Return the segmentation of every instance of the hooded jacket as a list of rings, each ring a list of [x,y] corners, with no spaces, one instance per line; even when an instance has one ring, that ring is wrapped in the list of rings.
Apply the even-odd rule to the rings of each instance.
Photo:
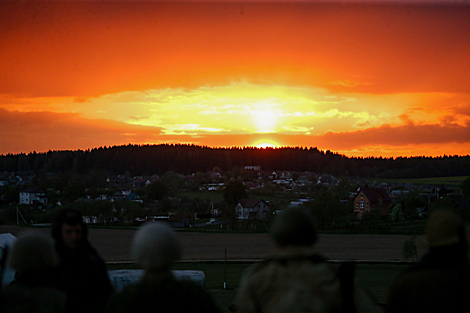
[[[381,310],[363,290],[352,281],[351,288],[344,289],[338,274],[340,268],[328,263],[310,247],[300,246],[292,246],[284,249],[249,268],[242,278],[240,288],[236,298],[236,312],[252,313],[259,312],[279,313],[312,312],[380,312]],[[350,295],[344,294],[344,291],[352,293]]]

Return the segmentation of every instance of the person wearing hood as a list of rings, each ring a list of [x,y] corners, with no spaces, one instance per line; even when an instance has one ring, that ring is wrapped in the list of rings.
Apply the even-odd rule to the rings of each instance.
[[[438,209],[432,212],[429,217],[426,226],[424,242],[428,249],[427,253],[421,258],[419,262],[401,275],[397,279],[388,289],[387,312],[460,312],[468,306],[467,298],[470,294],[470,282],[468,233],[468,229],[460,217],[455,213],[449,210]]]
[[[382,312],[381,308],[373,300],[354,280],[353,269],[350,263],[345,263],[341,266],[336,266],[326,261],[316,250],[317,234],[314,217],[306,208],[290,208],[283,211],[276,216],[270,231],[270,235],[276,247],[277,251],[258,264],[253,265],[243,275],[235,302],[235,311],[243,313],[251,313],[320,312]]]
[[[58,213],[54,224],[52,228],[52,235],[55,240],[55,247],[59,256],[60,266],[63,282],[63,287],[68,299],[66,307],[66,312],[95,313],[101,312],[113,290],[104,261],[90,244],[87,239],[88,231],[82,215],[78,210],[72,209],[64,209]]]
[[[105,313],[161,312],[194,312],[219,313],[219,310],[209,293],[189,280],[176,280],[171,270],[172,264],[180,258],[182,249],[180,243],[172,229],[166,224],[162,222],[149,222],[141,227],[137,232],[133,240],[132,251],[132,257],[143,267],[143,275],[138,283],[126,287],[120,292],[112,296],[105,309]]]

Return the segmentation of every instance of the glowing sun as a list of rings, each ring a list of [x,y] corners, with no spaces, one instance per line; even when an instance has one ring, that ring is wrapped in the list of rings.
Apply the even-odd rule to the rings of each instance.
[[[271,140],[267,140],[263,139],[264,140],[259,140],[254,143],[253,146],[259,148],[278,148],[279,146],[280,145],[276,142]]]

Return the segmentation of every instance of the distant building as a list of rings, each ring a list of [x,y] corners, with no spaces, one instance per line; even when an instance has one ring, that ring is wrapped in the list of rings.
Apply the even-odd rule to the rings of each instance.
[[[29,188],[31,189],[24,190],[20,192],[19,197],[19,203],[22,204],[32,205],[37,204],[44,204],[48,203],[48,200],[44,191],[40,190],[36,188]]]
[[[261,171],[261,166],[245,166],[244,169],[246,170]]]
[[[169,221],[175,222],[179,222],[187,220],[188,221],[193,222],[197,220],[197,213],[193,212],[188,212],[178,211],[176,212],[170,212],[168,213]]]
[[[365,213],[379,210],[381,216],[387,216],[390,214],[391,206],[391,199],[387,193],[385,189],[371,188],[359,188],[358,192],[353,201],[353,210],[354,218],[361,219]]]
[[[242,199],[237,205],[235,209],[238,219],[250,219],[254,218],[265,219],[269,211],[269,207],[267,203],[263,200],[259,199]]]
[[[129,200],[134,202],[143,203],[143,201],[139,195],[135,193],[132,192],[124,198],[127,200]]]

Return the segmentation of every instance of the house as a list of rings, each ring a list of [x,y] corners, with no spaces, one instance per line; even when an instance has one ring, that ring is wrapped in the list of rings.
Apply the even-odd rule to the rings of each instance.
[[[357,193],[353,201],[353,210],[354,218],[360,219],[363,217],[364,213],[378,210],[381,216],[387,216],[390,214],[391,206],[391,198],[387,193],[385,189],[373,188],[360,188]]]
[[[264,187],[264,183],[262,182],[254,182],[250,185],[250,189],[262,189]]]
[[[125,189],[127,190],[118,190],[114,191],[111,197],[110,201],[112,201],[112,202],[116,200],[123,200],[131,194],[131,190],[129,189]]]
[[[64,200],[58,200],[56,203],[57,206],[64,206],[71,203],[70,201]]]
[[[238,219],[250,219],[254,218],[265,219],[269,211],[269,207],[267,203],[263,200],[259,199],[242,199],[237,205],[235,209]]]
[[[132,192],[124,198],[127,200],[129,200],[134,202],[143,203],[143,201],[139,195],[135,193]]]
[[[22,204],[26,204],[30,205],[35,204],[44,204],[48,203],[48,200],[45,194],[45,192],[34,187],[29,189],[21,191],[19,197],[19,203]]]
[[[209,178],[211,182],[219,182],[221,180],[222,176],[219,172],[216,172],[214,171],[209,173]]]

